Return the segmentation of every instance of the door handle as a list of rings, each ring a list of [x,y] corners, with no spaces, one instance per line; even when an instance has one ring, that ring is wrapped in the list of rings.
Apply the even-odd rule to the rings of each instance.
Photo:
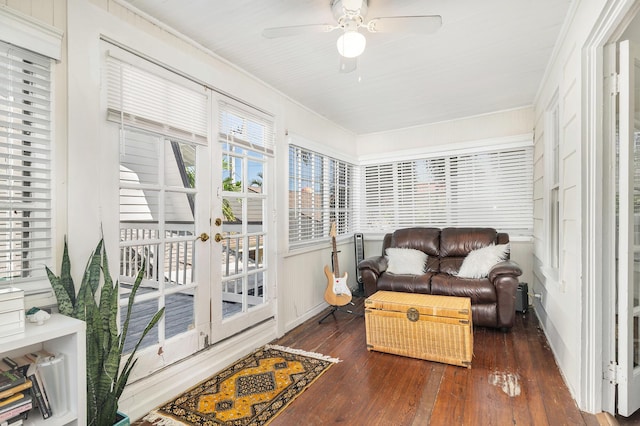
[[[205,242],[210,238],[208,234],[204,232],[203,233],[199,235],[196,239],[197,241],[198,239],[201,240],[203,242]]]
[[[220,233],[216,233],[214,237],[214,240],[219,243],[221,240],[222,242],[223,237]]]

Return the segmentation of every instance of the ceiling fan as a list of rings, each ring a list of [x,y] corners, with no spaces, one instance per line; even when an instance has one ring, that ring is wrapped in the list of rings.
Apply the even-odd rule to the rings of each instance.
[[[442,24],[442,17],[437,15],[396,16],[390,17],[377,17],[365,22],[368,9],[368,0],[331,0],[330,7],[338,24],[317,24],[277,27],[264,29],[262,34],[266,38],[277,38],[310,33],[329,32],[336,30],[342,30],[341,34],[337,41],[337,48],[340,54],[340,72],[347,73],[355,70],[357,66],[357,57],[363,53],[366,46],[366,37],[358,30],[363,28],[372,33],[410,33],[429,34],[438,30]]]

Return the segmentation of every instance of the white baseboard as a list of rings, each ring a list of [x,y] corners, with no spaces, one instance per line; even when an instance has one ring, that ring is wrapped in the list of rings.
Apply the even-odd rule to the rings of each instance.
[[[317,315],[328,307],[328,304],[323,302],[312,309],[303,315],[290,322],[286,323],[285,328],[285,332],[291,330],[312,318]]]

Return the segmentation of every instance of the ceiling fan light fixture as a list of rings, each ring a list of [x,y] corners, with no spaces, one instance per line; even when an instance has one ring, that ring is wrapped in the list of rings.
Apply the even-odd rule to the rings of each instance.
[[[366,40],[365,36],[357,31],[346,31],[337,39],[337,48],[340,54],[344,57],[349,58],[353,58],[357,57],[363,53],[365,49],[366,45]]]

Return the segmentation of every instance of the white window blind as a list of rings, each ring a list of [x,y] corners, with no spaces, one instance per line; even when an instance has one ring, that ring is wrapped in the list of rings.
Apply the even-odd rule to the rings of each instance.
[[[202,144],[207,144],[208,108],[208,97],[203,86],[189,85],[185,78],[171,76],[169,72],[150,62],[147,67],[136,66],[108,54],[106,61],[106,74],[108,119],[134,127]],[[184,84],[177,82],[178,78],[182,79]]]
[[[336,235],[345,235],[353,232],[356,219],[354,196],[354,166],[349,163],[335,159],[295,145],[290,145],[289,150],[289,240],[293,245],[323,238],[328,237],[332,221],[336,223]]]
[[[51,265],[51,209],[51,60],[37,54],[0,42],[0,285],[13,285],[45,279],[44,265]]]
[[[255,151],[272,156],[274,154],[275,136],[273,118],[250,107],[246,106],[245,107],[234,104],[229,101],[221,101],[219,104],[220,111],[219,116],[219,138],[221,142],[234,144]]]
[[[532,235],[533,188],[532,147],[464,154],[369,165],[363,167],[364,191],[362,214],[363,230],[368,231],[392,230],[403,227],[418,226],[432,226],[437,227],[458,226],[491,227],[516,235]]]

